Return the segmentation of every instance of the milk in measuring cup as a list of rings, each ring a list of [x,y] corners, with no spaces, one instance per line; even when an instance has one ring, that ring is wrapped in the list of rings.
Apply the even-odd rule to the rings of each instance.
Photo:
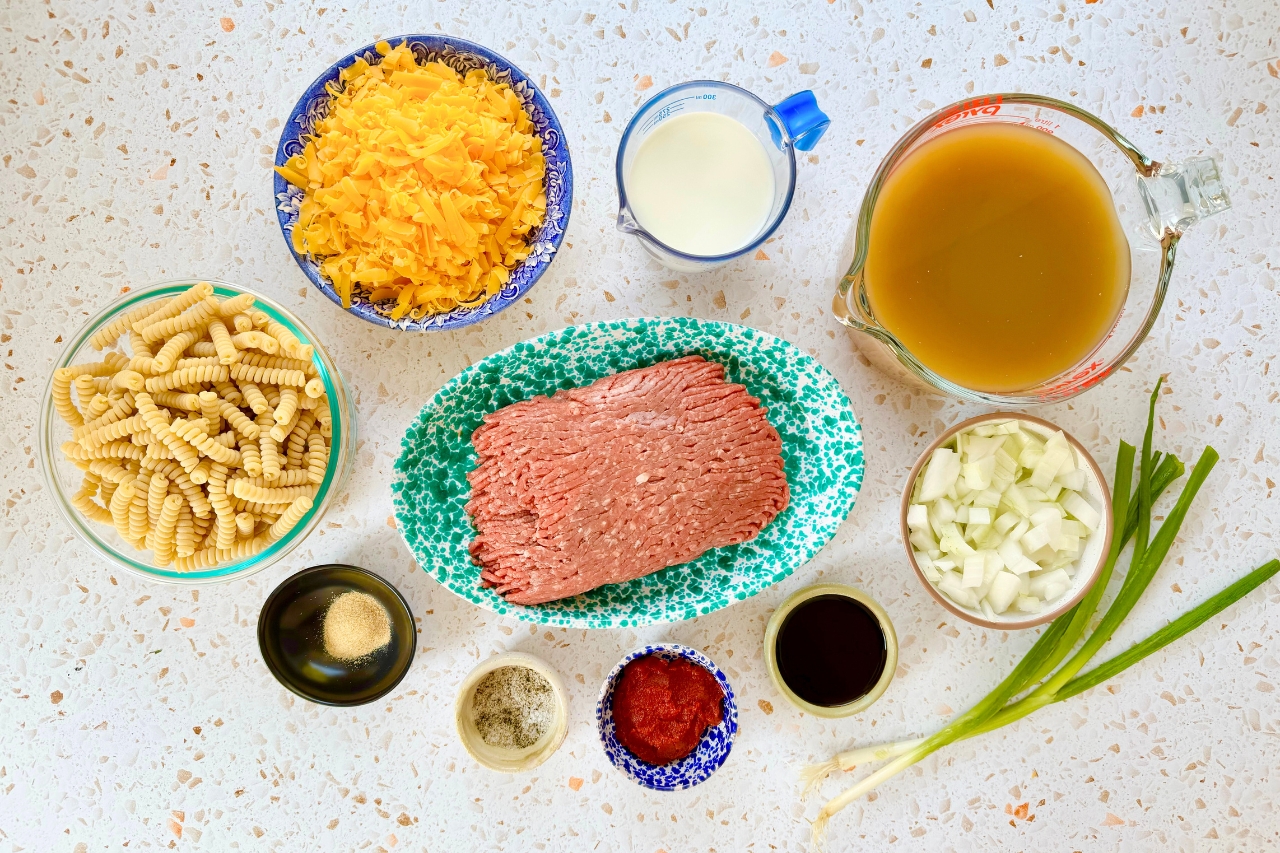
[[[765,225],[774,199],[774,173],[766,151],[755,135],[735,119],[711,111],[682,114],[665,120],[644,139],[625,178],[629,204],[639,225],[667,246],[689,255],[710,256],[729,254],[751,243]]]

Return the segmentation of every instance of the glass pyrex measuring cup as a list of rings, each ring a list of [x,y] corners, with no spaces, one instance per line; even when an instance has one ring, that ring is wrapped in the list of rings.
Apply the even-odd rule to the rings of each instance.
[[[815,146],[830,124],[829,119],[819,108],[811,90],[802,91],[772,106],[740,87],[716,81],[689,81],[666,89],[648,100],[630,121],[620,142],[616,162],[616,176],[619,198],[618,230],[633,235],[649,253],[670,269],[685,272],[696,272],[711,269],[757,249],[776,229],[786,215],[794,193],[796,178],[795,150],[808,151]],[[773,171],[774,198],[763,226],[744,246],[726,254],[702,256],[685,253],[663,243],[640,224],[628,202],[627,181],[636,153],[646,138],[661,124],[674,116],[696,112],[714,112],[736,120],[761,141]]]
[[[960,102],[937,111],[910,129],[882,161],[869,185],[847,246],[832,310],[841,323],[865,335],[854,336],[869,359],[887,372],[924,381],[926,385],[966,400],[1002,406],[1038,405],[1067,399],[1102,381],[1127,361],[1151,330],[1166,295],[1178,243],[1185,229],[1206,217],[1229,208],[1229,200],[1221,182],[1217,165],[1211,158],[1194,158],[1178,163],[1161,163],[1150,159],[1100,119],[1065,102],[1035,95],[993,94]],[[1132,268],[1126,299],[1109,334],[1088,357],[1064,373],[1018,393],[999,394],[965,388],[942,377],[924,365],[876,319],[867,295],[865,273],[873,215],[881,188],[892,171],[920,145],[956,127],[987,122],[1005,122],[1032,127],[1069,143],[1092,162],[1108,186],[1130,248]]]

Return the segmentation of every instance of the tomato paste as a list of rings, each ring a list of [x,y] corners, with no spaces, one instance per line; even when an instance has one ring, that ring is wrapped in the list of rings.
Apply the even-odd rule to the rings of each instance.
[[[721,722],[724,693],[716,679],[709,671],[682,658],[668,660],[652,655],[633,661],[625,667],[616,686],[613,703],[613,716],[618,741],[641,760],[653,765],[664,765],[681,759],[695,751],[706,729]]]

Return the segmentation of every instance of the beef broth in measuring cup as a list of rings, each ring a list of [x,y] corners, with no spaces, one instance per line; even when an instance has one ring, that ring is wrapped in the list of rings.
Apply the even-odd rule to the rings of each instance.
[[[1102,120],[1068,103],[1037,95],[994,94],[949,105],[920,121],[891,149],[869,182],[839,274],[832,308],[839,322],[863,334],[854,339],[870,362],[957,397],[990,405],[1023,406],[1062,401],[1085,391],[1118,369],[1150,333],[1165,297],[1178,245],[1187,227],[1230,206],[1216,163],[1207,157],[1166,164],[1150,159]]]
[[[1048,134],[1021,125],[992,123],[963,126],[929,140],[910,153],[885,180],[871,223],[870,252],[866,263],[867,292],[874,315],[907,349],[935,373],[966,388],[999,393],[1022,391],[1061,374],[1088,357],[1112,328],[1130,284],[1130,250],[1107,185],[1092,163],[1072,146]]]

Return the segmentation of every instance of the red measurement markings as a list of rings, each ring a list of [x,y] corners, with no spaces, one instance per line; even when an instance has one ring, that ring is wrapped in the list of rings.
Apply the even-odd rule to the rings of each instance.
[[[1002,96],[995,96],[994,98],[986,97],[963,102],[942,117],[933,125],[933,129],[941,129],[957,122],[969,119],[977,119],[997,115],[1001,110]]]

